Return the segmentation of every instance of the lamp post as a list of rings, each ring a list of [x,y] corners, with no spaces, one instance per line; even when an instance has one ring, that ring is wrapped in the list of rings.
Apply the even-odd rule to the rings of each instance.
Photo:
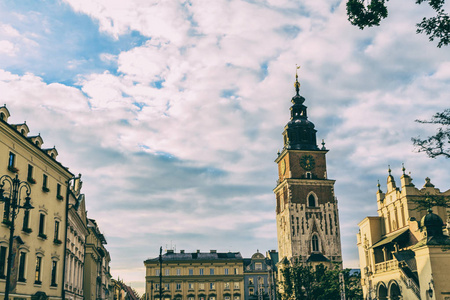
[[[15,225],[14,226],[15,220],[20,209],[24,209],[28,211],[34,208],[30,203],[31,197],[30,199],[31,190],[30,186],[27,182],[19,180],[17,173],[14,179],[7,175],[0,176],[0,202],[5,202],[5,217],[7,216],[8,224],[10,228],[10,232],[8,254],[7,272],[5,286],[5,300],[9,300],[9,293],[11,272],[13,255],[13,241]],[[21,195],[25,188],[26,197],[24,198],[25,204],[21,205],[22,196]],[[6,190],[4,188],[7,183]]]

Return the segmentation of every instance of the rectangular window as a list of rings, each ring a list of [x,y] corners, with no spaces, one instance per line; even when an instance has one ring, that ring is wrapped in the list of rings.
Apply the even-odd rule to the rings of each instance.
[[[167,283],[165,285],[165,290],[168,291],[170,290],[170,285],[171,284]]]
[[[189,275],[193,275],[194,271],[193,269],[189,269]]]
[[[3,219],[3,223],[8,224],[9,224],[10,216],[10,203],[9,201],[5,201],[4,204],[4,210]]]
[[[181,290],[181,283],[176,283],[176,290]]]
[[[57,187],[57,198],[58,200],[62,200],[64,199],[62,195],[61,194],[61,186],[58,182]]]
[[[199,290],[204,290],[204,283],[199,283]]]
[[[248,284],[251,285],[255,284],[254,283],[254,282],[253,278],[249,278],[248,280]]]
[[[27,181],[31,183],[35,183],[35,180],[33,178],[33,167],[32,165],[28,165]]]
[[[210,283],[210,290],[215,290],[215,283]]]
[[[262,263],[258,262],[256,262],[255,265],[255,270],[262,270]]]
[[[254,289],[253,288],[249,288],[249,295],[254,295]]]
[[[179,276],[181,275],[181,269],[176,269],[176,273],[178,277]]]
[[[205,269],[201,268],[199,270],[199,275],[204,275],[204,270]]]
[[[188,288],[189,290],[193,290],[194,288],[194,283],[188,283]]]
[[[24,252],[20,252],[19,262],[19,266],[18,281],[21,282],[26,282],[25,275],[25,269],[26,257],[26,253]]]
[[[51,280],[51,286],[57,286],[56,279],[57,279],[56,275],[57,269],[57,261],[53,261],[52,263]]]
[[[234,268],[234,274],[239,274],[239,269],[238,268]]]
[[[169,276],[170,274],[170,269],[165,269],[165,276]]]
[[[36,257],[35,275],[35,284],[41,284],[41,273],[42,261],[42,257],[38,257],[40,256]]]
[[[229,282],[225,282],[224,285],[224,289],[230,289],[230,283]]]
[[[56,243],[60,242],[59,239],[59,232],[60,222],[56,220],[55,221],[54,236],[54,240]]]
[[[224,269],[224,274],[227,275],[229,274],[229,269],[227,268]]]
[[[210,268],[210,275],[214,275],[214,268]]]
[[[160,269],[155,269],[155,276],[159,276],[160,274]]]
[[[239,289],[239,282],[234,282],[234,289]]]
[[[43,178],[42,191],[47,193],[48,192],[51,190],[48,188],[48,176],[45,174],[43,174]]]
[[[12,168],[16,167],[15,166],[15,154],[11,152],[9,153],[8,168],[8,169],[12,171]]]
[[[40,214],[39,225],[39,231],[38,236],[42,238],[47,238],[47,237],[44,232],[45,226],[45,214],[40,213],[42,214]]]
[[[155,290],[159,292],[159,285],[157,282],[155,285]]]
[[[31,229],[29,227],[29,220],[30,212],[29,210],[25,210],[24,213],[23,223],[22,230],[26,232],[31,232]]]
[[[6,255],[7,251],[7,247],[1,246],[0,247],[0,278],[4,279],[6,274],[6,272],[5,274],[7,260]]]

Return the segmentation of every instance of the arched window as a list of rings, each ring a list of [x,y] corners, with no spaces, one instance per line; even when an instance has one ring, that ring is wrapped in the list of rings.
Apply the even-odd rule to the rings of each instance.
[[[316,207],[316,199],[314,195],[312,194],[311,193],[308,197],[308,206],[311,207]]]
[[[393,300],[397,300],[401,299],[401,292],[399,287],[397,283],[397,282],[394,281],[390,283],[389,292],[389,299]]]
[[[386,300],[387,298],[387,290],[386,286],[382,283],[378,285],[377,293],[378,299],[382,300]]]
[[[313,235],[312,238],[312,252],[318,252],[319,250],[319,240],[317,236],[318,235]]]
[[[0,113],[0,116],[1,120],[6,121],[5,119],[5,115],[2,111],[2,113]]]

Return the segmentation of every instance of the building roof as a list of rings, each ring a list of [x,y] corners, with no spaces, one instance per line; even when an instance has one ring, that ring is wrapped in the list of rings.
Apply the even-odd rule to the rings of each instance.
[[[324,254],[319,253],[312,253],[307,260],[307,262],[327,262],[330,260],[323,255]]]
[[[228,260],[234,260],[238,259],[239,260],[244,260],[240,252],[229,252],[221,253],[215,252],[203,253],[199,252],[187,253],[174,253],[171,249],[169,251],[162,255],[162,261],[169,261],[176,260],[174,261],[183,260]],[[157,258],[152,258],[145,261],[148,262],[155,261],[155,262],[159,261],[159,257],[155,257]]]
[[[375,243],[371,246],[371,248],[375,248],[389,243],[395,240],[400,237],[404,234],[409,231],[409,227],[407,227],[394,232],[387,235],[379,241]]]

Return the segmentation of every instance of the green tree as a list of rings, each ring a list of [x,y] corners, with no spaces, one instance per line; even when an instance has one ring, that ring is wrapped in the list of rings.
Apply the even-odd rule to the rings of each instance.
[[[435,11],[436,15],[429,18],[423,18],[421,22],[416,24],[417,28],[416,33],[424,33],[429,36],[430,41],[438,40],[437,48],[450,43],[450,19],[448,14],[444,9],[445,0],[416,0],[415,3],[420,4],[427,2],[431,8]],[[382,20],[388,16],[388,10],[386,4],[387,0],[347,0],[346,6],[348,19],[350,23],[362,29],[366,27],[378,26]]]
[[[343,272],[346,291],[347,299],[362,299],[362,290],[360,284],[360,277],[354,275],[350,275],[350,269],[341,270],[339,265],[335,265],[331,270],[321,264],[314,268],[298,261],[291,265],[286,259],[283,263],[283,267],[280,271],[283,276],[281,300],[319,300],[340,299],[340,289],[339,274]]]
[[[447,109],[442,112],[437,113],[429,120],[416,120],[416,122],[426,124],[434,124],[441,125],[437,130],[436,134],[432,136],[422,139],[420,137],[412,138],[413,143],[418,151],[419,152],[425,152],[429,157],[434,158],[441,156],[446,158],[450,158],[450,109]]]

